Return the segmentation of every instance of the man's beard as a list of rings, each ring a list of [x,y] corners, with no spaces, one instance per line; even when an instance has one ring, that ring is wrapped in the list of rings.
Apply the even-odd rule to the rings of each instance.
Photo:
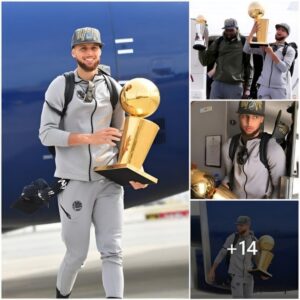
[[[250,133],[245,132],[243,128],[241,126],[240,129],[242,133],[242,137],[246,140],[252,139],[253,138],[257,136],[261,129],[259,125],[258,129],[257,129],[253,132],[249,134]]]
[[[284,38],[286,37],[280,37],[276,34],[275,36],[275,40],[280,42],[286,39]]]
[[[226,35],[226,34],[225,32],[225,36],[228,41],[231,41],[237,38],[237,34],[230,35]]]
[[[99,64],[99,59],[97,60],[96,61],[92,66],[88,66],[84,63],[76,59],[76,60],[78,64],[84,71],[89,72],[96,70]]]
[[[244,235],[247,231],[247,229],[246,229],[239,231],[240,236],[241,235]]]

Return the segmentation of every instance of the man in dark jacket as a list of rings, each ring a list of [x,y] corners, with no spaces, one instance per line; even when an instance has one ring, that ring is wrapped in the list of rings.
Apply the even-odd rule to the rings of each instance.
[[[216,70],[213,78],[214,80],[211,87],[210,99],[240,99],[249,95],[252,81],[253,72],[250,60],[250,55],[243,53],[243,46],[246,39],[239,34],[237,20],[230,18],[232,19],[225,19],[223,36],[217,39],[209,46],[207,50],[199,50],[199,59],[202,65],[205,66],[216,63]]]

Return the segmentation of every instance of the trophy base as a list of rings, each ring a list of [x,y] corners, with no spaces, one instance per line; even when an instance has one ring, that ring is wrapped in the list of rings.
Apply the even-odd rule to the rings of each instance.
[[[193,49],[198,50],[198,51],[201,50],[205,50],[206,48],[206,46],[200,43],[196,43],[193,45]]]
[[[115,165],[108,166],[102,167],[96,167],[95,166],[94,171],[103,176],[123,186],[130,185],[129,181],[134,181],[139,182],[143,184],[156,184],[158,181],[158,179],[135,167],[129,164],[117,164]]]
[[[263,46],[268,47],[269,43],[257,42],[251,42],[250,45],[251,48],[260,48],[258,47]]]
[[[257,277],[264,276],[269,278],[273,277],[271,276],[273,275],[268,272],[263,270],[257,269],[254,269],[247,271],[254,276]]]

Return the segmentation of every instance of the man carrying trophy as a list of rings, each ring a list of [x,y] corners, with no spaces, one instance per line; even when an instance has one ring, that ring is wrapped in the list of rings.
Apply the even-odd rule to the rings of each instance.
[[[286,159],[284,151],[273,136],[262,131],[262,126],[264,122],[265,110],[265,101],[240,101],[238,106],[239,122],[241,133],[230,138],[222,147],[222,152],[226,170],[226,175],[222,182],[226,186],[241,199],[255,199],[278,198],[279,183],[281,176],[285,176],[286,165],[285,163]]]
[[[289,25],[285,23],[280,23],[275,25],[276,31],[275,38],[275,42],[267,44],[268,22],[261,22],[264,21],[268,21],[268,19],[262,19],[257,16],[263,16],[264,10],[260,4],[256,2],[249,5],[249,15],[256,20],[244,46],[244,52],[248,54],[257,54],[263,56],[263,66],[261,74],[257,82],[258,86],[258,99],[291,99],[291,75],[290,71],[295,59],[296,52],[292,45],[293,43],[289,44],[286,42],[291,30]],[[256,33],[258,41],[253,43],[253,38]],[[263,37],[262,41],[259,40]],[[257,47],[252,47],[256,45]]]
[[[271,236],[265,236],[259,239],[259,242],[251,229],[251,218],[247,216],[239,216],[236,221],[236,227],[237,231],[229,235],[215,259],[208,274],[208,280],[214,283],[216,275],[216,270],[220,263],[225,259],[228,269],[228,273],[230,277],[230,286],[233,299],[234,298],[252,298],[254,289],[254,275],[264,280],[269,278],[272,276],[266,270],[269,266],[274,255],[270,251],[273,247],[268,243],[267,247],[264,248],[266,241],[270,241]],[[262,245],[265,250],[260,249]],[[256,264],[259,268],[255,268]]]
[[[111,181],[93,171],[94,167],[99,164],[108,165],[116,162],[118,150],[115,143],[120,141],[125,115],[119,102],[113,104],[111,95],[112,85],[116,92],[118,98],[121,88],[111,77],[107,81],[108,75],[99,66],[100,57],[103,46],[99,31],[94,28],[86,27],[75,30],[71,41],[72,55],[77,63],[77,69],[72,73],[73,77],[71,82],[73,86],[71,101],[66,108],[65,98],[68,91],[66,73],[54,79],[46,91],[40,126],[39,135],[42,144],[46,146],[55,146],[55,160],[56,166],[55,177],[67,179],[68,183],[66,187],[58,196],[58,203],[62,229],[62,237],[66,247],[66,253],[59,269],[57,277],[56,298],[69,298],[79,270],[84,263],[88,252],[91,223],[95,225],[97,247],[101,255],[102,263],[102,280],[107,298],[122,298],[124,286],[121,243],[122,233],[123,200],[124,192],[122,186]],[[147,185],[136,182],[129,182],[134,189],[145,188]],[[94,156],[98,153],[97,163]]]
[[[245,38],[239,32],[237,21],[232,18],[225,20],[223,29],[224,29],[222,36],[218,38],[205,50],[205,47],[201,47],[197,46],[200,63],[204,66],[216,64],[216,70],[213,76],[213,82],[211,88],[210,99],[238,99],[247,98],[250,94],[250,90],[253,74],[252,66],[250,60],[250,55],[243,53],[243,46],[245,42]]]

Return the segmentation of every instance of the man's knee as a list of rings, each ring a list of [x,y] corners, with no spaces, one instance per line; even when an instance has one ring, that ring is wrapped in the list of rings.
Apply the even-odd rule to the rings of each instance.
[[[121,242],[117,239],[111,239],[104,241],[102,240],[98,245],[98,251],[99,251],[101,255],[101,259],[104,261],[108,261],[113,262],[118,264],[122,264],[122,249],[120,243]]]
[[[66,265],[70,268],[74,269],[75,270],[79,269],[83,267],[87,257],[87,252],[77,253],[71,252],[67,252],[64,260]]]

